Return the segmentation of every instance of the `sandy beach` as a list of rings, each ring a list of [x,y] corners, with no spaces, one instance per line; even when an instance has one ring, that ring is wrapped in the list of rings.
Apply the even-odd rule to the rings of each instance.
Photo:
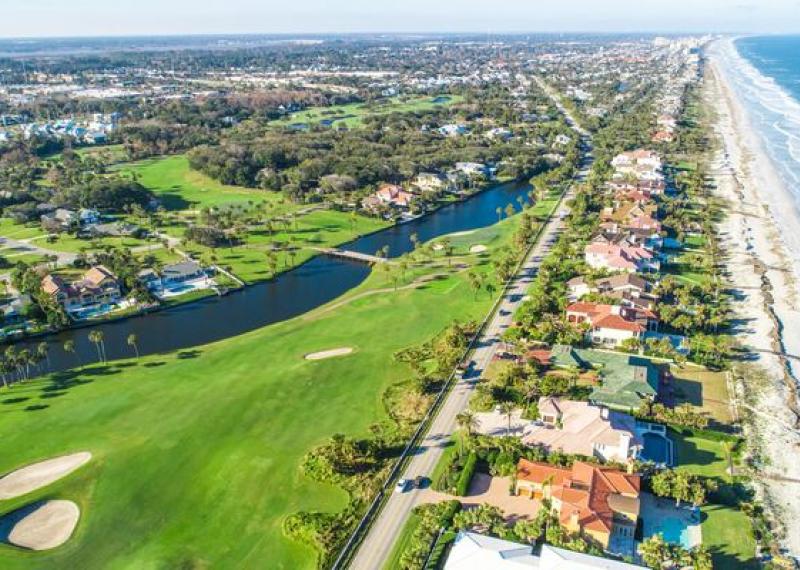
[[[705,96],[716,110],[716,129],[721,147],[711,167],[717,194],[728,202],[729,210],[719,229],[726,256],[726,268],[734,295],[735,329],[737,340],[754,354],[753,364],[737,365],[733,372],[738,407],[747,420],[748,439],[752,441],[762,461],[755,479],[761,483],[760,496],[784,529],[783,545],[795,554],[800,553],[800,433],[798,426],[796,375],[800,368],[800,312],[798,308],[798,276],[794,262],[800,255],[783,236],[800,236],[800,217],[789,192],[778,175],[734,90],[726,65],[730,65],[730,40],[722,40],[710,49]]]

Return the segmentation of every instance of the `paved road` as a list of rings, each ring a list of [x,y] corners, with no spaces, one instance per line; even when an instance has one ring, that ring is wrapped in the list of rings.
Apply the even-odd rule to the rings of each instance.
[[[34,243],[30,240],[20,240],[4,237],[0,237],[0,247],[12,248],[13,251],[9,251],[3,252],[13,264],[15,255],[10,254],[29,254],[52,255],[57,256],[59,265],[71,264],[77,256],[75,253],[61,252],[39,246]]]
[[[550,219],[540,237],[506,292],[497,311],[480,338],[471,358],[474,364],[466,378],[459,380],[445,400],[424,439],[414,451],[414,456],[400,477],[408,479],[423,476],[429,477],[444,452],[445,446],[456,429],[456,416],[466,408],[477,381],[491,361],[498,347],[501,334],[511,325],[514,313],[519,306],[542,261],[563,230],[564,223],[558,213],[566,211],[567,207],[562,203],[561,209]],[[419,491],[414,490],[401,494],[393,493],[386,503],[361,544],[349,568],[355,570],[380,570],[385,564],[394,543],[412,510],[419,502]],[[554,94],[548,92],[575,131],[581,135],[586,144],[583,162],[577,180],[583,180],[588,173],[591,162],[590,142],[587,135],[560,104]],[[574,194],[572,187],[565,195],[564,203]]]

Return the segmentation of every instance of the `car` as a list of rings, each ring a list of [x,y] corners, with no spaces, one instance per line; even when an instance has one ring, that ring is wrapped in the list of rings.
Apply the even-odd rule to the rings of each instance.
[[[410,488],[411,482],[407,479],[399,479],[395,487],[395,493],[401,494],[405,492]]]
[[[414,481],[415,488],[422,489],[426,487],[430,484],[430,481],[428,477],[422,476],[417,476]]]

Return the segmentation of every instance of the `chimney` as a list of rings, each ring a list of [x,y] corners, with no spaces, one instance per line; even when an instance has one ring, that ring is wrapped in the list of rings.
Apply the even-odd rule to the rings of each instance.
[[[569,521],[569,525],[570,529],[574,531],[579,529],[579,510],[573,510],[570,515]]]

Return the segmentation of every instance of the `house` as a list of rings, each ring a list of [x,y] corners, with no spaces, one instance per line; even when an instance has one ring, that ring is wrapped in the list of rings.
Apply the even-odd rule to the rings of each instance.
[[[649,296],[654,287],[650,282],[638,275],[630,273],[622,273],[607,277],[589,281],[584,277],[576,277],[567,282],[568,291],[570,300],[578,300],[591,293],[597,293],[604,296],[620,296],[625,293],[634,296]],[[652,296],[654,300],[658,297]]]
[[[481,175],[488,176],[489,170],[487,166],[481,163],[471,162],[457,162],[455,165],[455,170],[459,171],[469,176]]]
[[[193,260],[186,260],[181,262],[165,265],[162,269],[160,278],[162,287],[168,287],[187,282],[192,280],[206,277],[206,274],[201,265]]]
[[[31,297],[26,293],[3,300],[0,304],[0,311],[2,314],[2,325],[16,324],[23,320],[26,309],[31,303]]]
[[[569,468],[521,459],[517,466],[515,491],[517,495],[539,500],[550,499],[552,511],[558,515],[561,525],[567,532],[580,535],[607,550],[611,543],[612,535],[633,538],[639,516],[641,480],[639,475],[620,471],[613,468],[577,461]]]
[[[42,288],[45,293],[50,296],[68,312],[99,305],[109,305],[117,303],[121,298],[121,287],[115,275],[104,266],[100,265],[88,269],[81,279],[72,283],[68,283],[58,276],[48,274],[42,280]]]
[[[626,172],[631,171],[637,166],[643,167],[653,170],[660,170],[662,167],[661,159],[656,152],[640,149],[638,150],[621,153],[613,158],[611,164],[619,172]]]
[[[653,252],[643,247],[614,245],[593,242],[584,247],[584,258],[587,264],[594,269],[603,269],[613,271],[640,272],[659,271],[660,263],[655,257]]]
[[[544,543],[539,554],[534,554],[532,545],[526,545],[467,531],[460,531],[456,538],[446,560],[443,570],[519,570],[523,569],[534,570],[641,570],[641,566],[626,563],[554,547]]]
[[[469,130],[466,125],[462,124],[449,124],[441,126],[437,131],[444,136],[453,137],[459,136],[467,134]]]
[[[57,208],[53,212],[42,214],[41,219],[42,227],[47,230],[54,231],[65,231],[79,226],[79,218],[77,213],[71,210],[62,208]]]
[[[363,200],[362,204],[365,208],[374,210],[383,206],[387,206],[402,209],[408,209],[415,198],[414,194],[404,190],[399,186],[391,184],[383,184],[377,191]]]
[[[485,133],[485,137],[492,140],[496,139],[507,140],[512,137],[512,133],[509,129],[501,127],[496,127],[491,129]]]
[[[576,325],[588,324],[589,328],[586,334],[587,340],[595,344],[614,348],[629,339],[642,340],[646,332],[657,330],[658,322],[657,317],[649,310],[626,306],[596,303],[574,302],[566,308],[566,317],[569,322]]]
[[[435,192],[444,189],[447,184],[447,179],[442,175],[437,173],[421,172],[415,178],[413,184],[424,192]]]
[[[523,419],[521,410],[516,410],[509,415],[498,409],[474,414],[477,422],[476,432],[490,436],[516,435],[528,447],[540,447],[548,451],[557,451],[623,463],[638,458],[644,445],[636,429],[635,419],[630,415],[587,402],[547,397],[541,397],[538,404],[539,420]]]
[[[81,208],[78,213],[78,220],[81,226],[100,223],[101,216],[98,210],[90,208]]]

